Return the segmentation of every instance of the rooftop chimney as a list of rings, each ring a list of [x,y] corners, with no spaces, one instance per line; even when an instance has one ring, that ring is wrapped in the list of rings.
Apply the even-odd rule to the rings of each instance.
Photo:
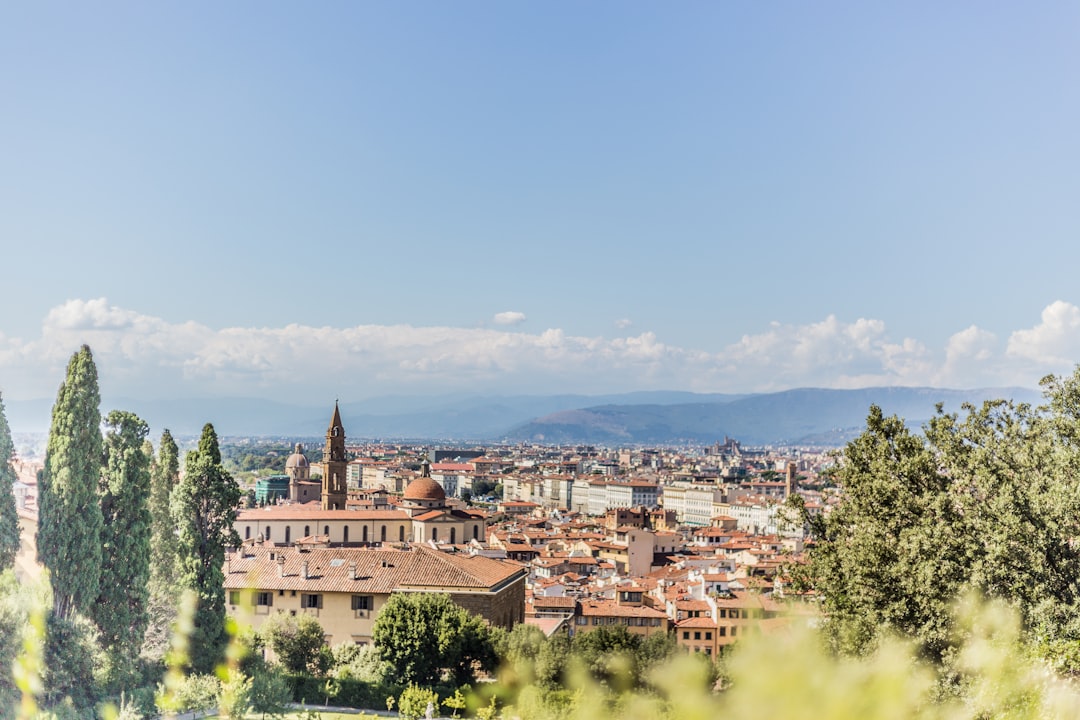
[[[301,577],[306,580],[309,576],[309,565],[307,559],[301,563]]]
[[[354,561],[350,561],[348,566],[349,568],[349,577],[352,581],[357,579],[357,563]]]
[[[276,560],[278,571],[279,577],[284,577],[284,565],[285,559],[283,555],[279,555]]]

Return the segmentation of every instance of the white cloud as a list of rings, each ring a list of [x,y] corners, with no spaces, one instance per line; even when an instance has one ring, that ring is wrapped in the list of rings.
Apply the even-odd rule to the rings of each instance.
[[[496,325],[516,325],[525,321],[526,317],[524,313],[513,311],[509,311],[496,314],[493,319]]]
[[[1041,313],[1041,323],[1034,327],[1013,332],[1008,340],[1006,352],[1009,356],[1026,359],[1041,364],[1059,369],[1073,364],[1080,360],[1080,308],[1070,303],[1058,300],[1046,307]]]
[[[915,338],[891,338],[883,321],[864,317],[847,323],[834,315],[806,325],[771,323],[760,333],[748,334],[716,353],[664,343],[653,331],[617,338],[574,336],[557,327],[531,333],[503,328],[472,328],[365,325],[342,328],[289,325],[281,327],[213,329],[195,322],[174,323],[95,300],[71,300],[47,313],[39,338],[26,340],[0,335],[0,392],[21,394],[20,399],[51,396],[61,380],[68,357],[84,342],[91,346],[98,364],[103,393],[149,398],[211,395],[258,396],[292,402],[325,396],[359,399],[378,394],[464,391],[482,393],[612,392],[645,389],[677,389],[730,392],[765,391],[808,386],[844,388],[878,385],[942,385],[964,387],[1012,384],[1032,386],[1045,372],[1061,370],[1044,366],[1076,356],[1080,310],[1066,302],[1049,305],[1036,328],[1014,331],[1003,354],[994,335],[974,325],[954,334],[937,352]],[[499,313],[511,320],[522,313]]]
[[[631,320],[627,318],[623,318],[615,321],[615,327],[618,329],[624,329],[629,328],[633,324]]]

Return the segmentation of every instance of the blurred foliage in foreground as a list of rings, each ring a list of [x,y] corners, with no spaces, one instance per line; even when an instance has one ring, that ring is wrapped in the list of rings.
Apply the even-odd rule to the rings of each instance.
[[[1004,718],[1014,720],[1080,717],[1080,685],[1054,672],[1023,640],[1018,614],[1001,601],[982,603],[969,599],[956,608],[954,623],[961,638],[955,660],[948,667],[921,659],[915,643],[886,637],[872,653],[861,657],[839,656],[830,651],[823,635],[808,624],[792,624],[786,632],[746,637],[723,659],[719,682],[700,656],[675,655],[653,666],[643,684],[637,681],[634,660],[613,653],[604,660],[604,673],[572,654],[560,685],[533,681],[527,658],[501,668],[496,682],[481,682],[463,698],[413,690],[389,706],[413,718],[430,700],[440,715],[463,708],[467,716],[529,720],[593,720],[598,718],[703,720],[719,717],[781,717],[787,720],[820,720],[918,718],[953,720]],[[28,720],[32,718],[100,717],[133,720],[155,714],[125,701],[90,712],[75,711],[68,703],[43,702],[42,681],[50,682],[50,668],[42,666],[41,629],[25,622],[34,605],[25,593],[11,593],[4,600],[3,645],[16,660],[2,679],[4,705],[0,715]],[[218,676],[170,676],[158,689],[158,711],[183,706],[186,694],[206,695],[198,704],[220,706],[224,717],[240,718],[252,712],[278,715],[284,708],[283,685],[271,682],[260,662],[248,663],[240,655],[245,645],[242,630],[234,630],[229,661]],[[175,648],[183,655],[183,632],[178,633]],[[328,702],[333,700],[332,682],[324,681]],[[178,670],[185,663],[175,658],[169,665]],[[18,607],[5,604],[14,597],[22,598]]]
[[[653,669],[647,691],[617,691],[618,682],[598,683],[584,666],[576,668],[566,689],[545,692],[539,685],[526,685],[498,714],[528,720],[584,720],[594,718],[708,720],[719,717],[778,717],[787,720],[860,720],[918,718],[953,720],[1004,718],[1022,720],[1080,717],[1080,686],[1053,673],[1045,663],[1023,649],[1017,614],[1000,602],[984,604],[969,599],[960,605],[955,615],[958,629],[966,638],[947,677],[940,665],[919,660],[916,645],[896,638],[884,639],[873,654],[858,658],[833,655],[817,631],[805,625],[780,634],[744,639],[725,660],[719,689],[709,689],[708,668],[691,656],[679,655]]]

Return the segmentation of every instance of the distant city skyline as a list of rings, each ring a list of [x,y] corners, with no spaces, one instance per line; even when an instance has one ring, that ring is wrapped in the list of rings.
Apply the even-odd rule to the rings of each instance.
[[[1080,355],[1080,216],[1074,206],[1080,183],[1080,97],[1074,89],[1080,9],[1074,5],[907,7],[612,3],[563,6],[494,3],[232,4],[193,3],[180,6],[10,7],[0,25],[0,84],[8,111],[0,115],[0,263],[0,391],[6,401],[54,397],[69,356],[84,342],[93,349],[104,394],[114,397],[255,397],[311,404],[384,395],[606,393],[657,389],[741,393],[804,387],[1034,387],[1046,373],[1070,373]]]

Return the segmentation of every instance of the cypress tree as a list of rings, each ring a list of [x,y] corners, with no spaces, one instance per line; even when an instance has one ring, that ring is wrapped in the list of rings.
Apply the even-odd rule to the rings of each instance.
[[[2,396],[0,394],[0,571],[13,567],[20,544],[19,524],[14,495],[14,483],[17,479],[12,464],[14,453],[14,446],[5,414]]]
[[[182,586],[195,591],[198,597],[193,633],[190,639],[190,654],[192,670],[196,672],[210,672],[222,658],[227,638],[225,632],[225,605],[223,565],[226,548],[239,545],[239,539],[233,528],[241,492],[236,482],[223,466],[217,436],[212,425],[208,423],[204,427],[198,448],[186,455],[184,475],[172,494],[171,505],[172,518],[178,532],[179,579]]]
[[[150,492],[150,460],[143,447],[148,430],[147,424],[131,412],[113,411],[107,417],[105,443],[106,468],[100,482],[100,502],[104,523],[102,533],[103,555],[99,596],[92,609],[92,616],[100,631],[103,648],[109,651],[110,665],[115,672],[113,680],[130,678],[142,643],[148,620],[147,606],[150,559],[151,520],[148,499]]]
[[[65,381],[61,384],[53,411],[44,467],[39,486],[39,522],[37,534],[37,558],[49,570],[54,600],[53,612],[58,618],[68,619],[76,612],[85,613],[97,598],[101,565],[101,539],[102,517],[98,496],[98,484],[101,472],[102,446],[100,403],[97,372],[89,346],[84,345],[69,361]]]
[[[149,505],[151,524],[150,559],[152,592],[170,594],[176,577],[176,536],[170,512],[170,497],[179,480],[179,453],[177,445],[169,430],[165,429],[161,436],[156,460],[152,463]]]
[[[151,458],[151,483],[149,505],[151,520],[149,602],[149,621],[142,652],[145,657],[155,660],[163,657],[172,642],[172,627],[177,617],[179,596],[177,581],[178,572],[175,527],[172,521],[170,507],[171,494],[179,481],[179,451],[171,433],[167,429],[162,432],[156,459],[153,454],[153,447],[149,441],[145,443],[147,455]]]

